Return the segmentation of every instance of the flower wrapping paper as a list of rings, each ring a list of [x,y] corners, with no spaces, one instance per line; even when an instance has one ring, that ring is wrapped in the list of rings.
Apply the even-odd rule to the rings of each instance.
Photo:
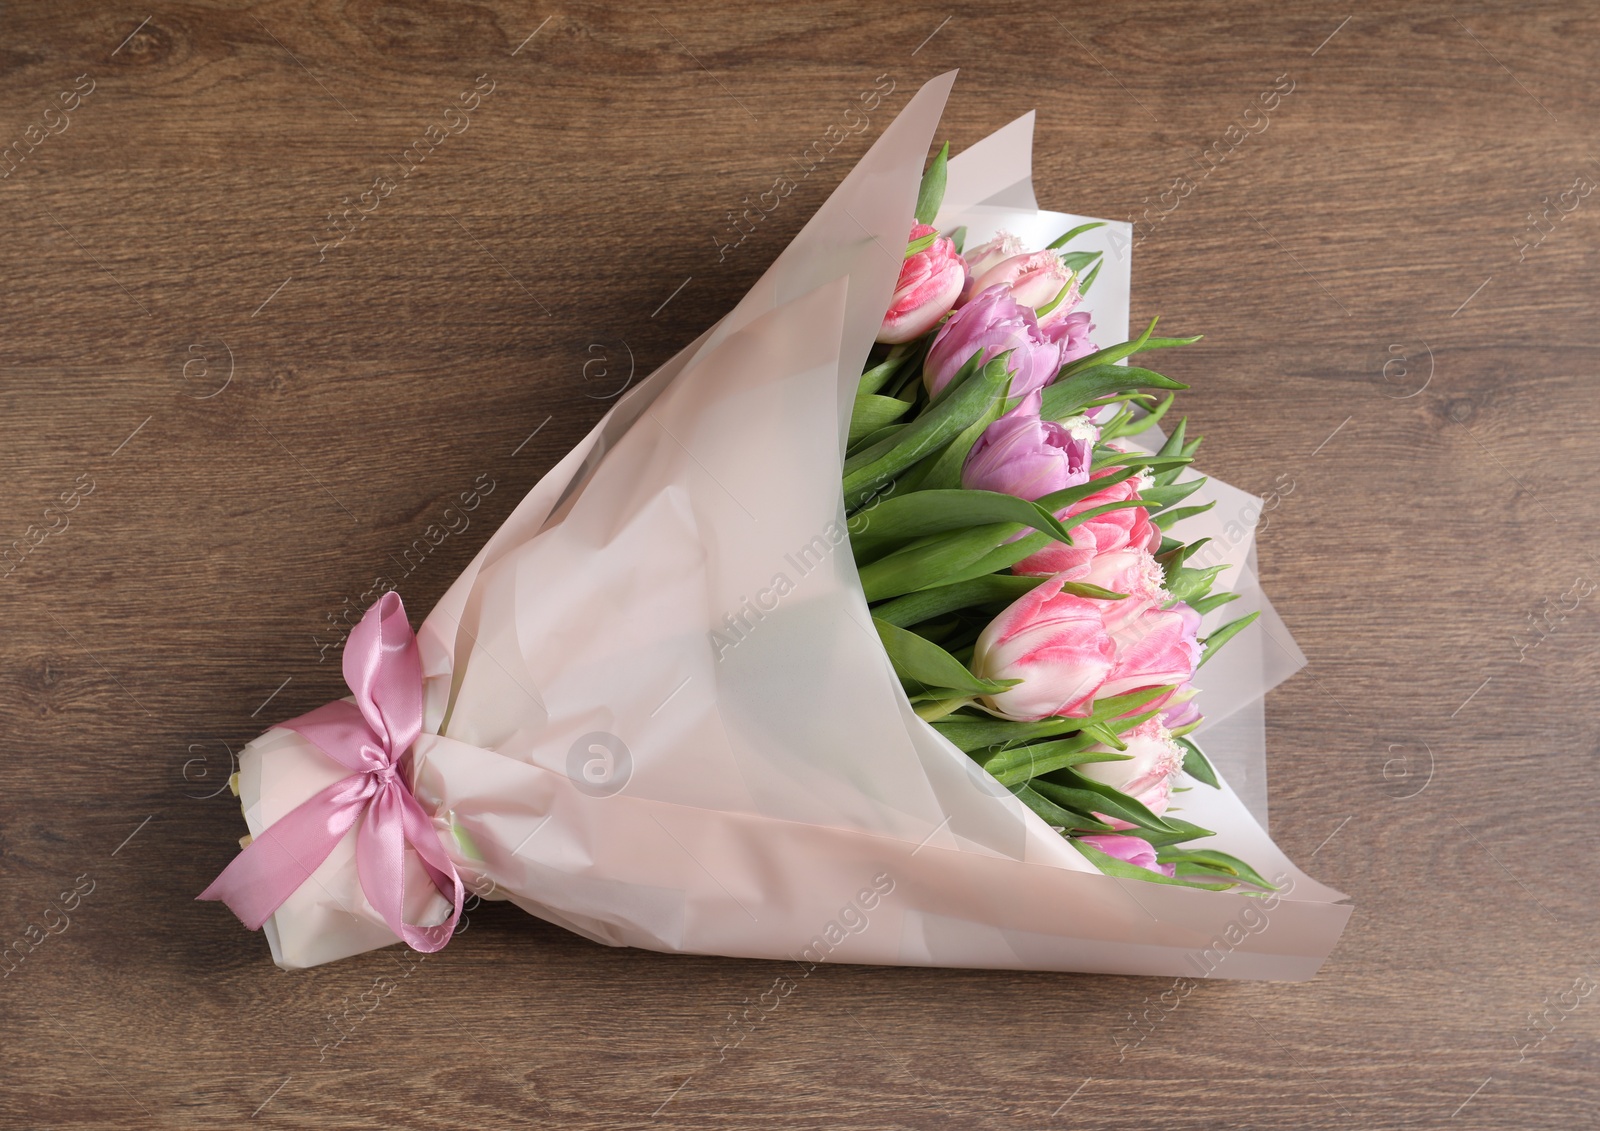
[[[1297,980],[1314,975],[1351,913],[1344,896],[1298,870],[1267,836],[1262,697],[1304,661],[1256,582],[1253,529],[1260,501],[1213,478],[1193,499],[1218,505],[1186,526],[1186,537],[1213,536],[1211,564],[1230,563],[1223,585],[1243,594],[1226,615],[1262,609],[1263,617],[1203,669],[1204,739],[1223,786],[1182,793],[1183,817],[1217,831],[1207,845],[1247,858],[1281,890],[1264,896],[1197,890],[1108,877],[913,711],[872,626],[848,543],[839,472],[856,384],[896,280],[924,161],[955,75],[925,85],[736,308],[630,392],[532,489],[417,630],[424,671],[424,732],[411,752],[411,787],[468,887],[603,944],[763,959]],[[937,228],[965,225],[973,242],[1006,228],[1037,247],[1084,219],[1038,209],[1031,186],[1031,113],[953,158]],[[264,925],[275,962],[288,969],[309,967],[397,942],[358,881],[353,830]],[[242,751],[238,789],[253,836],[348,773],[294,732],[273,728]],[[1109,223],[1084,242],[1108,253],[1089,308],[1103,342],[1127,337],[1130,281],[1127,224]],[[406,920],[443,921],[449,906],[408,853]]]

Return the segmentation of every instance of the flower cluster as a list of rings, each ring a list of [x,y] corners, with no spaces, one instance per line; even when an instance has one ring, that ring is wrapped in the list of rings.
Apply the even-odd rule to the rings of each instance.
[[[1211,833],[1174,815],[1186,778],[1216,788],[1215,774],[1190,736],[1202,719],[1193,681],[1204,657],[1254,620],[1242,617],[1201,638],[1202,617],[1233,597],[1210,591],[1219,570],[1184,566],[1197,544],[1180,541],[1168,529],[1205,508],[1177,505],[1205,481],[1185,473],[1196,449],[1180,423],[1156,451],[1130,441],[1153,431],[1173,402],[1152,392],[1186,387],[1148,369],[1115,364],[1137,353],[1195,340],[1153,338],[1154,323],[1136,340],[1100,348],[1083,301],[1099,269],[1099,252],[1065,251],[1070,241],[1099,224],[1078,226],[1044,249],[1030,249],[1006,231],[965,252],[965,231],[935,228],[947,149],[926,174],[900,278],[858,390],[843,478],[855,558],[880,637],[917,711],[1109,874],[1210,888],[1269,885],[1242,860],[1187,844]]]

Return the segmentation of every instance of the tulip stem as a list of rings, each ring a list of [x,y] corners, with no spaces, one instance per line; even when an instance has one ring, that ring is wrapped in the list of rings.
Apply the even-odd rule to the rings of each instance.
[[[895,376],[907,356],[911,353],[912,347],[910,343],[902,343],[892,347],[882,362],[864,372],[858,385],[857,396],[877,393]]]

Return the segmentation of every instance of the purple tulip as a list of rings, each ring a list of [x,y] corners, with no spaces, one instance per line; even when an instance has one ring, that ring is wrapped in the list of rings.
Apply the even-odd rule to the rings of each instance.
[[[1069,314],[1057,321],[1048,321],[1044,327],[1044,333],[1061,347],[1060,365],[1064,366],[1071,362],[1096,352],[1098,347],[1091,341],[1089,335],[1094,329],[1089,312],[1080,311]]]
[[[1040,389],[1054,379],[1060,367],[1061,344],[1041,329],[1033,310],[1016,302],[1005,285],[997,285],[982,292],[951,315],[936,336],[924,364],[923,377],[930,396],[937,395],[976,353],[985,363],[1003,352],[1011,351],[1009,363],[1013,377],[1009,393],[1014,398]]]
[[[1191,728],[1199,723],[1203,717],[1196,697],[1196,690],[1191,684],[1184,684],[1178,691],[1158,718],[1170,731],[1177,731],[1184,728]]]
[[[962,486],[968,489],[993,491],[1013,495],[1032,501],[1056,491],[1088,482],[1094,446],[1099,431],[1080,417],[1064,424],[1040,419],[1041,395],[1035,390],[1023,403],[988,426],[973,446],[962,469]]]
[[[1120,860],[1171,878],[1175,872],[1175,865],[1158,863],[1156,849],[1148,842],[1140,838],[1123,835],[1092,835],[1075,838]]]

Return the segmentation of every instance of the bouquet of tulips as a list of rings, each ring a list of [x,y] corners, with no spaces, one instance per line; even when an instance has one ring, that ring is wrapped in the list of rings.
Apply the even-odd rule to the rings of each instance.
[[[1107,873],[1189,886],[1272,888],[1251,866],[1229,854],[1190,844],[1213,833],[1173,815],[1182,777],[1217,789],[1216,774],[1190,735],[1203,720],[1194,675],[1208,656],[1260,616],[1251,612],[1198,637],[1202,615],[1238,597],[1210,591],[1224,565],[1199,570],[1184,565],[1205,540],[1186,542],[1168,532],[1214,505],[1182,506],[1206,480],[1186,473],[1200,441],[1186,441],[1184,421],[1153,451],[1130,438],[1151,436],[1174,402],[1150,393],[1187,387],[1152,370],[1119,363],[1141,352],[1188,344],[1197,338],[1152,338],[1155,322],[1136,340],[1096,349],[1089,313],[1077,309],[1099,272],[1104,252],[1066,250],[1075,238],[1104,224],[1080,224],[1037,251],[1006,231],[965,252],[961,227],[943,235],[930,224],[939,212],[947,176],[948,144],[924,174],[901,275],[855,397],[843,478],[854,555],[876,628],[916,711]]]
[[[952,75],[921,89],[737,306],[627,394],[524,498],[414,631],[398,593],[386,592],[348,636],[342,661],[350,696],[279,724],[244,748],[235,781],[251,836],[206,893],[264,932],[279,965],[299,969],[401,941],[422,952],[446,946],[476,899],[504,900],[597,942],[667,952],[837,962],[1297,979],[1313,975],[1349,917],[1341,895],[1298,870],[1265,833],[1263,696],[1298,660],[1254,577],[1252,496],[1190,470],[1196,443],[1158,430],[1179,383],[1121,361],[1180,342],[1128,333],[1127,226],[1041,210],[1032,197],[1030,114],[923,172]]]

